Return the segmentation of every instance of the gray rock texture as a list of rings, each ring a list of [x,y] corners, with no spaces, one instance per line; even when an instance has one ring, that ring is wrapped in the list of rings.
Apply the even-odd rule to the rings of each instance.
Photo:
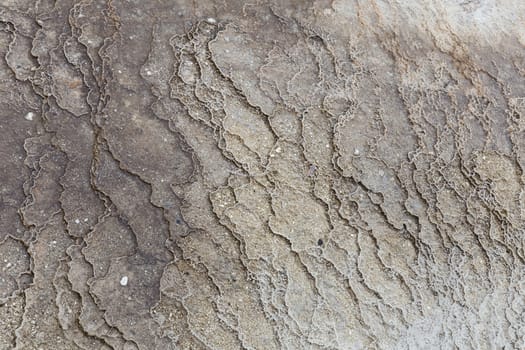
[[[104,350],[247,349],[525,349],[525,2],[518,0],[404,0],[269,0],[0,0],[0,349]]]

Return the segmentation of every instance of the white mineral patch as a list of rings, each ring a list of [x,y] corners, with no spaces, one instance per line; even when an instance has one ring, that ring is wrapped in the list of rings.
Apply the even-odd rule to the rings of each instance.
[[[128,278],[127,276],[123,276],[120,280],[120,284],[123,286],[126,286],[128,282]]]
[[[26,114],[24,118],[29,121],[32,121],[34,117],[34,113],[32,112],[30,112]]]

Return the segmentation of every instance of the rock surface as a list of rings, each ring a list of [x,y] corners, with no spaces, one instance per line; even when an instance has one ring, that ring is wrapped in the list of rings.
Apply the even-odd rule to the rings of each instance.
[[[325,0],[310,1],[128,0],[0,0],[0,349],[134,349],[525,349],[525,142],[525,3],[519,0],[371,1]]]

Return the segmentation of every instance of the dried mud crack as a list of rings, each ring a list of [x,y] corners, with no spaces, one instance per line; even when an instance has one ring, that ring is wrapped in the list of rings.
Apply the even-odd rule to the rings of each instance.
[[[227,349],[525,349],[525,30],[525,3],[518,1],[328,1],[72,0],[0,0],[0,349],[86,350]]]

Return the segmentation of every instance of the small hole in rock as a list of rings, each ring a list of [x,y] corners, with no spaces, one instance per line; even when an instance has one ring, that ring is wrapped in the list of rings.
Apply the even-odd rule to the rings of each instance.
[[[323,240],[321,239],[320,239],[317,241],[317,245],[320,246],[324,245],[323,244]]]

